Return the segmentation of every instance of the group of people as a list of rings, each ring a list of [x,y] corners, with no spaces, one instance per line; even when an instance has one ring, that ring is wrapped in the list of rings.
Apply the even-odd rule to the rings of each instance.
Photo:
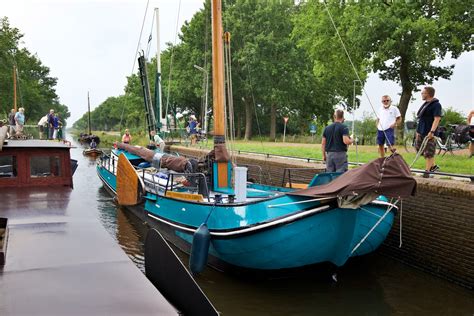
[[[54,109],[50,109],[49,113],[41,118],[37,125],[38,125],[40,139],[43,139],[46,132],[46,139],[63,139],[62,130],[62,121],[61,121],[58,113],[55,113]]]
[[[20,107],[17,112],[15,109],[11,109],[11,111],[9,114],[8,118],[8,122],[9,128],[8,133],[10,136],[19,135],[23,134],[23,132],[25,121],[25,116],[24,111],[25,111],[23,107]]]
[[[165,147],[165,143],[163,139],[156,133],[153,129],[150,133],[150,142],[148,146],[147,145],[148,148],[154,150],[159,148],[160,152],[164,152]],[[131,135],[129,129],[125,129],[125,133],[122,136],[122,143],[129,144],[131,144],[132,140],[132,136]]]
[[[417,113],[417,117],[418,123],[416,131],[416,149],[425,159],[425,170],[424,177],[429,177],[430,173],[440,169],[435,163],[436,142],[434,138],[442,116],[442,107],[439,101],[435,96],[435,88],[428,86],[421,91],[423,103]],[[334,114],[334,123],[326,127],[323,133],[322,144],[323,158],[326,163],[326,172],[344,172],[348,170],[347,149],[354,141],[347,127],[343,124],[344,120],[344,114],[343,110],[336,110]],[[381,100],[382,105],[377,116],[377,140],[378,150],[381,158],[385,156],[385,146],[386,144],[393,153],[395,150],[395,128],[401,124],[401,114],[397,107],[393,106],[390,96],[384,95]],[[474,137],[474,110],[468,115],[468,122],[471,126],[471,137]],[[474,153],[474,145],[471,141],[470,148],[471,158]]]

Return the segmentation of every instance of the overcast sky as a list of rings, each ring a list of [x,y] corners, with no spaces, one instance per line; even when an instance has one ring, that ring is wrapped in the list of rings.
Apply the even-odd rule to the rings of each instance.
[[[0,16],[8,16],[11,26],[19,28],[24,35],[24,44],[32,53],[36,53],[43,63],[51,69],[51,75],[58,78],[57,92],[61,102],[69,107],[71,114],[70,123],[77,121],[87,110],[87,91],[90,91],[92,109],[109,97],[123,94],[127,76],[131,74],[134,63],[136,48],[147,1],[140,0],[0,0]],[[451,80],[441,80],[434,83],[439,98],[443,106],[451,106],[466,113],[474,106],[474,51],[452,62],[456,64]],[[150,0],[147,17],[143,33],[141,49],[145,49],[147,40],[150,33],[153,8],[160,7],[161,49],[165,49],[165,42],[175,42],[175,32],[177,19],[180,27],[185,20],[189,21],[195,12],[203,7],[203,0],[181,0],[181,7],[178,20],[179,0]],[[401,89],[396,83],[380,81],[377,75],[371,75],[366,85],[367,92],[374,106],[379,107],[381,95],[389,93],[397,104]],[[367,98],[363,96],[361,108],[356,111],[356,117],[361,117],[364,112],[372,112]],[[406,115],[411,119],[411,112],[416,111],[422,102],[418,92]],[[156,52],[156,44],[152,45],[151,54]]]

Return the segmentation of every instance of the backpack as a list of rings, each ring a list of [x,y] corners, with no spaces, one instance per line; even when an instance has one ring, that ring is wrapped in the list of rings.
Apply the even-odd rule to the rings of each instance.
[[[454,135],[454,139],[456,143],[461,144],[465,144],[470,141],[470,137],[469,134],[470,130],[470,126],[468,125],[459,125],[455,127]]]

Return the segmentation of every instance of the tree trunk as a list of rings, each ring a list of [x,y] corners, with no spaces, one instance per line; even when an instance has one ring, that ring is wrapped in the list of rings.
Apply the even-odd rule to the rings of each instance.
[[[253,111],[252,104],[250,100],[251,100],[251,98],[247,98],[244,102],[245,102],[245,133],[244,140],[250,140],[252,136],[252,129]]]
[[[400,74],[400,78],[402,89],[402,93],[399,102],[399,109],[402,117],[401,124],[399,128],[399,135],[401,140],[404,135],[404,126],[405,118],[407,110],[412,94],[414,87],[410,80],[409,75],[409,62],[406,57],[402,55],[401,57]]]
[[[270,122],[270,132],[269,141],[274,142],[276,138],[276,106],[273,102],[271,105]]]
[[[240,111],[236,113],[237,115],[236,128],[235,135],[237,139],[241,139],[242,135],[241,131],[242,129],[242,115],[241,111]]]

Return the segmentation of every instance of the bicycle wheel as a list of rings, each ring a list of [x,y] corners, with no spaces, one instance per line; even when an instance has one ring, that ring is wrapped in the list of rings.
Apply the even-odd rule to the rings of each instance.
[[[412,153],[416,152],[415,145],[415,137],[406,137],[404,141],[404,147],[407,153]]]

